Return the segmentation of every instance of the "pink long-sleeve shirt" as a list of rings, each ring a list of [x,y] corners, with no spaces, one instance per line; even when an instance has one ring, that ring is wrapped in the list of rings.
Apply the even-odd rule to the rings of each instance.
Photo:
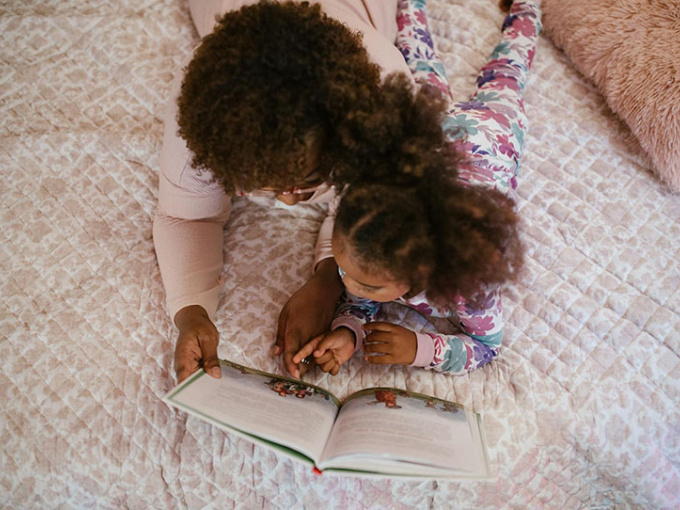
[[[219,183],[212,182],[209,172],[201,173],[191,166],[191,155],[184,141],[178,135],[176,98],[179,91],[182,76],[178,76],[172,85],[160,162],[158,205],[153,228],[154,243],[165,289],[168,312],[172,317],[185,306],[200,305],[214,318],[218,303],[223,262],[223,230],[231,209],[231,197],[225,194]],[[396,17],[396,0],[383,0],[370,2],[359,0],[317,0],[327,15],[345,24],[349,29],[363,33],[363,42],[372,61],[380,66],[383,76],[393,72],[404,72],[408,77],[412,76],[401,54],[394,44],[397,32]],[[190,11],[199,34],[202,38],[214,28],[215,16],[253,3],[258,0],[190,0]],[[327,218],[322,225],[315,254],[316,263],[331,256],[330,240],[332,233],[332,219]],[[333,189],[318,190],[306,203],[327,202],[334,196]]]

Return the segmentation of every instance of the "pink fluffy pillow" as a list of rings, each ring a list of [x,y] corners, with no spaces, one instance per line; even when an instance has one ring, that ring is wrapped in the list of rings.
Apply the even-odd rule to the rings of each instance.
[[[577,70],[594,82],[613,111],[625,121],[651,159],[657,173],[673,191],[680,192],[680,0],[543,0],[543,21],[546,33],[568,56]]]

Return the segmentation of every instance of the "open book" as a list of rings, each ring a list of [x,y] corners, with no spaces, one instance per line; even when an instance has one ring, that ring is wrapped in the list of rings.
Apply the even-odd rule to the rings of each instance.
[[[315,471],[340,471],[348,474],[410,476],[416,477],[487,478],[491,476],[487,456],[485,440],[480,415],[463,410],[460,405],[432,397],[390,388],[369,388],[350,395],[342,402],[326,390],[301,381],[259,371],[222,360],[222,379],[211,378],[202,369],[164,396],[164,402],[247,439],[314,466]]]

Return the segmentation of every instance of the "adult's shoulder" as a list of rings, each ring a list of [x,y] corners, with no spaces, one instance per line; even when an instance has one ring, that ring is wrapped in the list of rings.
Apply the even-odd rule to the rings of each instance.
[[[349,29],[362,34],[364,45],[372,62],[380,66],[382,78],[394,72],[402,72],[412,80],[412,75],[401,53],[395,46],[395,39],[397,31],[396,16],[396,0],[384,0],[370,3],[359,0],[319,0],[318,2],[328,16],[341,22]]]

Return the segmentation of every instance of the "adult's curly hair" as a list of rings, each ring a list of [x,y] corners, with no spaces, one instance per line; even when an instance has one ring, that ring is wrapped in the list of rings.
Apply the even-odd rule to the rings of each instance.
[[[305,171],[310,135],[321,139],[322,171],[328,173],[336,160],[343,158],[346,147],[336,139],[339,124],[356,125],[363,112],[371,111],[373,103],[379,95],[381,69],[370,61],[359,34],[323,13],[319,4],[263,1],[225,14],[212,33],[205,37],[187,68],[178,102],[178,129],[192,153],[194,167],[209,170],[228,192],[266,187],[285,188],[299,181]],[[354,135],[361,136],[364,131],[345,127],[345,143]]]
[[[387,274],[399,281],[408,283],[412,292],[426,291],[427,298],[439,303],[451,302],[458,294],[473,300],[483,284],[501,283],[515,278],[522,264],[523,251],[518,232],[518,218],[511,200],[498,191],[463,185],[455,180],[453,172],[429,167],[419,177],[406,179],[399,183],[367,183],[349,186],[344,192],[336,214],[334,235],[344,238],[349,254],[362,269],[376,275]]]

